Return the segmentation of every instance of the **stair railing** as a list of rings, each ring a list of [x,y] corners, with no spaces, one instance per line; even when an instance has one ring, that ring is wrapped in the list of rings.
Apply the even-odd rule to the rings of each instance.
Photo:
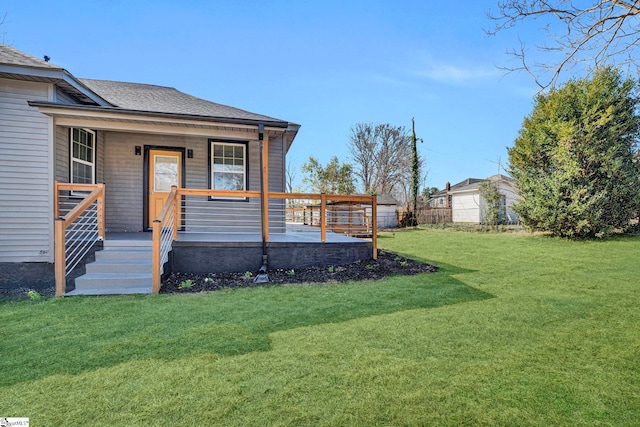
[[[54,181],[54,201],[55,223],[54,232],[55,250],[54,256],[56,291],[55,296],[63,296],[66,289],[66,278],[85,257],[97,241],[104,239],[104,226],[105,184],[71,184]],[[80,192],[80,196],[74,194],[71,198],[82,197],[81,194],[86,194],[65,216],[60,216],[60,191]]]
[[[179,220],[181,214],[180,207],[180,198],[177,193],[177,186],[172,186],[168,197],[158,217],[152,222],[152,293],[156,294],[160,291],[162,270],[164,265],[168,260],[168,255],[172,248],[172,242],[177,239],[177,232]]]

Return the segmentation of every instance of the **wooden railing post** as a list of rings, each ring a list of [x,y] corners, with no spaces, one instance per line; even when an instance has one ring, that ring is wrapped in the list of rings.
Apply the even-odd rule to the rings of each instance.
[[[54,218],[59,218],[60,216],[60,202],[59,189],[58,187],[59,181],[55,180],[54,183],[54,201],[53,199],[54,207]]]
[[[377,196],[373,194],[372,199],[372,237],[373,255],[373,259],[376,260],[377,258]]]
[[[326,194],[322,192],[321,196],[320,215],[321,238],[322,243],[326,242]]]
[[[98,235],[101,240],[104,240],[105,234],[105,217],[104,213],[105,205],[105,184],[98,184],[98,188],[100,189],[100,194],[97,199],[97,215]]]
[[[55,226],[54,231],[54,243],[55,247],[54,252],[55,284],[56,285],[55,296],[58,297],[64,296],[66,289],[66,258],[65,254],[66,250],[65,227],[65,221],[61,218],[56,218],[54,222]]]
[[[152,224],[152,293],[155,294],[159,293],[160,288],[161,284],[161,276],[160,272],[161,266],[161,221],[156,219]]]
[[[182,196],[178,192],[177,186],[171,186],[172,190],[176,190],[175,192],[174,199],[173,204],[174,202],[174,220],[172,226],[172,238],[175,242],[178,238],[178,230],[181,226],[181,200]]]

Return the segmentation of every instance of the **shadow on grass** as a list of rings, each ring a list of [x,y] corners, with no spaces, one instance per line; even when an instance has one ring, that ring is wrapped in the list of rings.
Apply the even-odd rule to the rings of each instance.
[[[149,359],[172,360],[200,353],[214,353],[225,356],[270,350],[269,333],[301,327],[340,322],[414,309],[427,309],[492,298],[489,294],[468,286],[451,276],[469,271],[450,265],[443,265],[442,272],[412,276],[397,276],[379,281],[326,285],[275,286],[189,295],[94,297],[71,298],[41,302],[22,302],[4,303],[0,321],[3,340],[3,356],[0,360],[0,377],[4,386],[30,381],[57,374],[75,374],[131,361]]]

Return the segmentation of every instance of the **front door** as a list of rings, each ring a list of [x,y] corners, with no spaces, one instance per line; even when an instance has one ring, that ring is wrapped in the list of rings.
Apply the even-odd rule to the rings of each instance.
[[[150,228],[152,223],[159,215],[167,199],[173,185],[180,187],[182,186],[182,153],[178,151],[157,150],[153,149],[149,151],[149,155],[148,198],[148,223]]]

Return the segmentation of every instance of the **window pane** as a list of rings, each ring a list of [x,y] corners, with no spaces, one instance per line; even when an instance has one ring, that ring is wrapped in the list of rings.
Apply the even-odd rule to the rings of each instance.
[[[178,173],[179,169],[178,164],[178,156],[158,156],[160,155],[154,157],[154,191],[165,192],[171,191],[171,185],[178,185]]]
[[[93,169],[91,166],[83,164],[77,162],[73,162],[73,182],[81,184],[89,184],[93,183]]]
[[[214,188],[224,190],[243,190],[244,188],[243,179],[244,175],[242,174],[216,172],[214,175]]]
[[[95,165],[94,161],[95,139],[93,133],[84,129],[77,128],[73,128],[71,132],[70,152],[71,158],[71,181],[75,183],[91,184],[94,183],[94,171]]]
[[[213,157],[211,166],[212,170],[212,187],[215,189],[228,190],[244,190],[246,181],[245,158],[245,148],[243,144],[223,143],[218,144],[212,144]]]

